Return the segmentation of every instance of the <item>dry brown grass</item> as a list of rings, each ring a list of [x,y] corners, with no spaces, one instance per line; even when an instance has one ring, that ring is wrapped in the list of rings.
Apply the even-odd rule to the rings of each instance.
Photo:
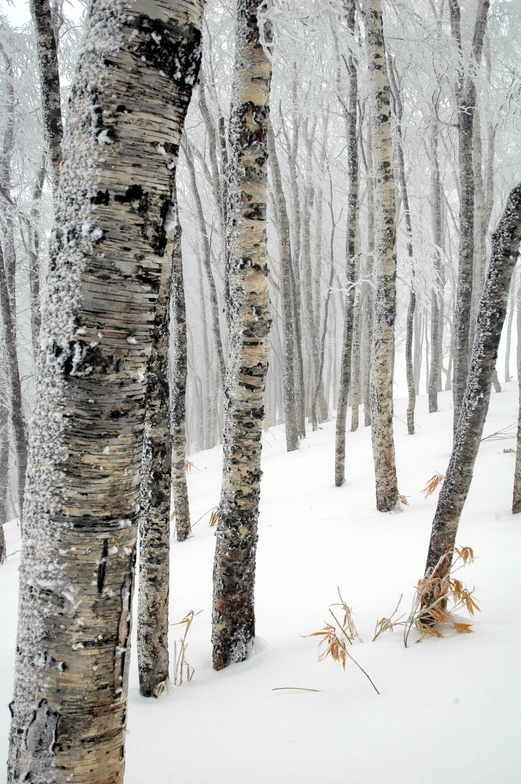
[[[177,642],[174,642],[174,685],[181,685],[183,681],[183,672],[187,681],[191,681],[195,671],[188,662],[186,658],[186,652],[188,645],[186,641],[187,636],[194,618],[203,610],[196,612],[190,610],[182,620],[170,625],[184,625],[184,631],[179,641],[179,653]]]
[[[352,644],[355,639],[362,641],[357,632],[352,616],[352,610],[343,599],[337,587],[340,601],[332,604],[328,608],[335,623],[326,622],[323,628],[307,635],[300,635],[304,637],[319,637],[319,645],[318,661],[322,661],[329,656],[335,661],[341,663],[344,670],[349,658],[365,675],[377,693],[379,693],[377,688],[368,674],[347,650],[347,646]],[[340,607],[343,612],[343,616],[341,622],[331,608]]]
[[[438,486],[443,482],[444,476],[438,472],[436,472],[427,483],[426,487],[421,491],[425,498],[427,498],[434,493]]]
[[[420,634],[422,639],[428,635],[438,637],[444,637],[443,630],[451,629],[459,633],[472,633],[471,623],[463,623],[455,620],[454,613],[465,609],[471,617],[480,609],[474,596],[475,588],[469,590],[462,581],[455,577],[454,573],[474,559],[473,549],[469,547],[455,547],[444,554],[433,569],[421,579],[417,583],[410,613],[406,619],[404,614],[395,619],[402,597],[401,597],[394,611],[389,618],[384,617],[377,622],[373,641],[385,631],[394,631],[395,627],[400,626],[404,627],[404,643],[407,648],[411,630],[415,628]],[[442,567],[448,559],[452,560],[450,571],[443,577],[438,576]],[[453,603],[451,609],[446,608],[449,602]]]

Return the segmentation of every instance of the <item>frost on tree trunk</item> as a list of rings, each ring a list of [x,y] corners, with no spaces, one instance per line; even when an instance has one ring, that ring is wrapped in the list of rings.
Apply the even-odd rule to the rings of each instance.
[[[345,110],[347,133],[348,167],[349,184],[348,189],[348,205],[346,252],[346,291],[344,299],[344,322],[336,425],[335,444],[335,486],[341,486],[345,479],[346,424],[349,393],[351,384],[352,356],[355,300],[356,268],[356,246],[358,218],[358,166],[357,111],[358,92],[357,85],[357,71],[354,56],[350,53],[347,63],[349,75],[349,100]],[[355,30],[355,0],[349,0],[346,6],[348,31],[354,36]]]
[[[119,0],[94,0],[89,8],[86,35],[73,84],[61,175],[43,330],[25,513],[26,527],[23,538],[15,686],[9,756],[9,782],[30,781],[52,784],[115,784],[123,781],[131,606],[138,517],[146,377],[166,243],[165,220],[168,216],[181,129],[200,60],[201,2],[137,2],[131,5]]]
[[[374,189],[375,215],[375,248],[374,255],[376,288],[374,302],[374,317],[371,362],[371,423],[377,509],[384,512],[395,509],[399,500],[397,484],[392,418],[393,414],[393,384],[394,332],[396,312],[396,246],[395,201],[390,114],[390,93],[386,67],[381,6],[380,0],[364,0],[363,6],[366,23],[368,59],[370,82],[373,158],[375,170]]]
[[[176,533],[178,541],[185,541],[191,530],[188,491],[186,477],[186,416],[187,348],[186,306],[185,302],[181,239],[181,227],[177,225],[172,254],[172,284],[171,295],[173,322],[173,356],[171,401],[172,411],[171,423],[172,433],[172,478]]]
[[[145,697],[159,696],[166,684],[169,670],[168,629],[170,530],[171,466],[172,457],[168,355],[170,339],[170,294],[172,278],[172,261],[176,243],[176,220],[173,204],[165,222],[167,242],[164,254],[156,305],[151,352],[148,365],[145,424],[141,478],[141,511],[139,523],[139,566],[137,644],[140,693]]]
[[[30,0],[30,7],[36,33],[37,47],[40,76],[43,120],[44,130],[50,153],[51,165],[51,176],[55,198],[59,179],[59,169],[61,161],[61,145],[63,132],[60,91],[60,81],[58,63],[56,34],[52,24],[51,4],[50,0]]]
[[[433,524],[426,566],[426,571],[431,570],[442,560],[436,575],[443,577],[450,569],[450,558],[443,559],[443,555],[451,551],[455,544],[459,521],[470,486],[475,462],[488,409],[492,382],[501,332],[505,318],[510,280],[518,255],[521,236],[521,183],[510,194],[505,211],[492,238],[492,256],[480,305],[475,339],[468,379],[449,464],[440,493]]]
[[[470,358],[471,314],[474,253],[474,225],[475,191],[473,156],[473,128],[476,99],[476,86],[471,74],[460,68],[456,90],[458,126],[458,145],[460,196],[458,277],[455,314],[454,345],[453,395],[454,403],[454,429],[456,429],[459,414],[466,385]],[[489,5],[489,0],[479,0],[472,44],[472,55],[478,63],[480,61]],[[460,11],[458,0],[449,0],[451,31],[457,46],[459,58],[463,58],[460,17]]]
[[[225,388],[226,398],[223,475],[214,567],[213,625],[212,634],[214,669],[221,669],[231,663],[245,659],[252,646],[255,633],[254,602],[254,585],[261,470],[260,463],[264,389],[268,362],[268,342],[271,317],[268,290],[268,275],[266,249],[267,129],[269,93],[271,74],[270,63],[261,45],[257,18],[258,0],[238,0],[235,65],[230,132],[232,158],[230,185],[230,296],[231,300],[230,359]]]

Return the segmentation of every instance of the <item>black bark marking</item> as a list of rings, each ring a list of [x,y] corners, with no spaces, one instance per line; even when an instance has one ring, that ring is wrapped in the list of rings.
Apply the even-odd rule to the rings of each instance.
[[[108,539],[104,539],[103,544],[102,555],[98,566],[97,585],[98,593],[102,592],[105,580],[106,572],[106,568],[108,552]]]
[[[191,87],[196,83],[198,75],[201,57],[201,32],[191,25],[182,28],[174,23],[151,18],[144,14],[140,14],[135,21],[135,28],[141,33],[134,49],[134,55],[140,60],[145,59],[147,63],[174,81]]]
[[[97,205],[102,204],[108,206],[110,199],[108,190],[103,191],[99,190],[96,195],[90,199],[91,203]]]

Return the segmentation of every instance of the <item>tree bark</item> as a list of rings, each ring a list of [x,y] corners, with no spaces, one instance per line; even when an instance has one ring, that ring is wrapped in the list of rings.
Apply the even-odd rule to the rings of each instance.
[[[195,201],[196,211],[203,248],[203,262],[210,291],[210,297],[212,321],[212,327],[217,355],[221,383],[224,383],[226,369],[219,317],[219,309],[216,286],[211,264],[211,249],[202,202],[197,182],[192,152],[186,135],[183,139],[182,147],[187,164],[191,184],[192,194]]]
[[[426,575],[437,567],[435,576],[442,578],[450,571],[451,557],[444,558],[444,554],[451,553],[455,545],[459,521],[470,486],[475,462],[489,405],[492,379],[495,367],[499,342],[506,313],[509,285],[518,254],[521,236],[521,183],[510,194],[505,211],[492,238],[492,256],[480,305],[476,334],[468,382],[463,401],[449,464],[440,493],[433,524],[426,566]]]
[[[51,167],[51,177],[55,199],[59,180],[59,169],[62,157],[61,145],[63,134],[63,127],[61,109],[60,84],[57,49],[57,42],[52,22],[51,5],[50,0],[30,0],[31,15],[35,26],[40,78],[44,132],[50,153]]]
[[[438,153],[438,129],[436,125],[432,137],[432,159],[431,182],[432,200],[431,204],[432,214],[434,252],[434,283],[431,298],[431,361],[428,393],[429,413],[438,412],[438,393],[442,388],[443,333],[444,319],[444,292],[445,278],[442,259],[443,237],[443,220],[441,190],[441,183]]]
[[[267,128],[271,65],[261,45],[257,17],[259,0],[238,0],[235,65],[230,132],[232,156],[230,190],[230,285],[231,307],[230,364],[227,372],[223,478],[216,539],[212,627],[213,665],[216,670],[246,658],[252,647],[255,633],[254,585],[261,470],[260,465],[262,425],[264,414],[263,401],[268,360],[268,341],[271,318],[270,313],[266,244]],[[269,38],[269,31],[264,27],[264,34]]]
[[[282,187],[282,179],[275,144],[275,140],[271,123],[268,120],[268,132],[267,139],[270,169],[272,174],[274,198],[276,208],[279,243],[280,265],[280,284],[283,315],[283,341],[284,353],[283,376],[284,413],[287,452],[294,451],[299,448],[300,438],[298,423],[296,393],[297,381],[296,377],[295,334],[293,295],[291,281],[292,260],[290,238],[290,228],[285,199]]]
[[[510,287],[508,313],[506,338],[505,361],[505,383],[508,383],[512,380],[510,374],[510,361],[512,337],[513,318],[515,309],[517,285],[516,276],[516,270],[514,270]]]
[[[391,59],[388,71],[390,79],[393,108],[396,118],[395,122],[396,140],[395,144],[396,150],[398,181],[403,207],[407,241],[407,249],[410,266],[410,291],[406,322],[406,339],[405,348],[406,374],[408,394],[407,417],[408,435],[414,434],[415,429],[414,418],[416,398],[416,390],[413,357],[414,320],[416,307],[415,274],[411,213],[405,171],[402,128],[403,108],[399,86],[396,80],[393,61]]]
[[[458,145],[460,190],[459,239],[459,261],[455,319],[453,389],[454,411],[454,430],[456,428],[463,397],[465,391],[470,358],[471,317],[474,250],[474,226],[475,192],[473,158],[473,126],[476,101],[476,92],[475,83],[469,72],[465,73],[462,66],[460,70],[456,92],[458,124]],[[481,55],[489,5],[490,0],[479,0],[472,46],[472,55],[478,63]],[[459,57],[463,56],[460,25],[460,11],[458,0],[449,0],[451,31],[458,48]]]
[[[393,429],[393,386],[394,332],[396,313],[396,245],[395,200],[390,114],[390,91],[386,68],[381,5],[380,0],[364,0],[363,6],[366,24],[368,60],[369,67],[373,145],[373,155],[375,167],[375,263],[376,283],[371,364],[371,422],[377,510],[385,512],[394,510],[399,502],[396,471]]]
[[[146,402],[140,496],[141,509],[139,523],[139,563],[137,645],[140,692],[144,697],[159,696],[167,684],[169,671],[168,635],[169,630],[170,532],[171,469],[172,456],[168,354],[170,339],[170,295],[172,280],[173,257],[178,243],[176,209],[172,204],[166,228],[167,245],[161,273],[156,303],[151,352],[148,364]],[[173,192],[171,197],[177,201]]]
[[[17,465],[17,490],[18,514],[23,528],[23,509],[25,493],[27,465],[27,441],[26,426],[23,411],[21,380],[17,349],[15,322],[15,315],[12,311],[12,305],[8,289],[6,268],[1,243],[0,246],[0,316],[4,327],[5,347],[8,376],[11,419]]]
[[[73,84],[61,175],[39,367],[26,506],[20,581],[20,604],[8,782],[33,781],[61,784],[121,784],[123,777],[131,611],[142,455],[146,374],[153,336],[155,311],[167,241],[166,233],[181,129],[199,64],[202,2],[137,2],[130,6],[119,0],[92,0],[87,18],[86,35]]]
[[[177,227],[172,256],[173,269],[171,298],[173,315],[173,379],[171,395],[172,407],[172,476],[176,534],[178,541],[184,541],[189,535],[191,530],[188,491],[186,477],[186,396],[187,374],[187,345],[186,312],[181,240],[181,226]]]
[[[2,218],[3,242],[0,246],[0,312],[4,325],[9,384],[11,419],[17,465],[17,494],[19,519],[23,523],[23,506],[25,490],[27,462],[27,437],[23,406],[21,378],[17,347],[16,256],[15,229],[16,206],[12,198],[11,187],[11,173],[14,148],[15,99],[12,60],[0,43],[0,52],[6,65],[6,119],[0,158],[0,185],[2,189]]]
[[[335,486],[341,486],[345,480],[345,462],[347,410],[351,380],[356,274],[357,237],[359,188],[357,122],[358,89],[356,64],[352,52],[347,59],[349,78],[349,95],[346,110],[348,185],[346,241],[346,291],[344,299],[344,324],[341,359],[339,392],[337,410],[335,441]],[[351,35],[355,35],[355,0],[349,0],[346,4],[347,28]]]

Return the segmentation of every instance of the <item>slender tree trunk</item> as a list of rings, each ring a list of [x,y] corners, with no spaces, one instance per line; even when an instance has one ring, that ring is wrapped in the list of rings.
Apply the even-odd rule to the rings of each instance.
[[[396,246],[395,199],[390,114],[390,92],[386,68],[381,6],[380,0],[364,0],[363,6],[366,23],[367,43],[370,83],[373,150],[375,170],[375,258],[376,288],[371,363],[371,420],[373,455],[375,470],[377,510],[384,512],[394,510],[399,502],[396,471],[393,429],[393,386],[394,332],[396,313]]]
[[[8,477],[9,461],[9,454],[8,421],[9,419],[8,410],[2,398],[0,396],[0,565],[4,562],[6,555],[6,544],[4,532],[4,525],[7,520]]]
[[[185,430],[186,414],[187,352],[186,311],[181,240],[181,229],[179,225],[176,233],[172,256],[173,269],[171,298],[173,313],[173,381],[171,394],[172,408],[172,476],[176,532],[178,541],[184,541],[191,532],[188,491],[186,477],[186,434]]]
[[[508,312],[508,316],[506,338],[505,363],[505,383],[508,383],[512,380],[510,374],[510,362],[512,335],[513,318],[515,309],[517,287],[516,272],[514,268],[510,290]]]
[[[159,696],[168,681],[169,663],[168,640],[168,625],[169,585],[171,470],[172,455],[168,355],[170,339],[170,294],[172,279],[173,258],[178,240],[176,229],[176,209],[172,204],[165,227],[167,242],[156,303],[151,352],[148,364],[140,498],[141,508],[139,523],[139,564],[137,646],[140,693],[144,697]]]
[[[351,432],[358,430],[359,422],[360,390],[361,366],[361,295],[360,288],[358,285],[355,292],[355,297],[353,315],[353,334],[352,357],[351,409]],[[355,272],[355,279],[359,282],[360,274],[360,264],[358,256]]]
[[[357,115],[358,97],[357,72],[354,56],[350,53],[347,63],[349,75],[349,95],[346,116],[348,167],[349,184],[348,189],[346,245],[346,291],[344,299],[344,327],[342,345],[339,393],[337,408],[335,443],[335,486],[341,486],[345,480],[346,425],[348,402],[351,380],[354,313],[356,277],[357,230],[359,214],[358,205],[359,194],[358,165]],[[347,24],[348,30],[354,37],[355,29],[355,0],[349,0],[346,4]]]
[[[516,360],[519,402],[518,409],[518,425],[517,430],[516,453],[513,494],[512,513],[516,514],[521,512],[521,281],[517,291],[517,351]]]
[[[211,249],[203,207],[197,183],[193,157],[187,138],[184,136],[182,146],[190,178],[192,193],[194,198],[203,248],[203,262],[210,291],[210,297],[212,320],[212,329],[217,353],[219,370],[222,384],[224,381],[226,370],[219,318],[219,309],[216,286],[211,264]]]
[[[5,348],[10,395],[11,420],[15,451],[17,462],[17,490],[18,512],[21,522],[23,517],[27,464],[27,440],[25,420],[23,414],[21,380],[16,342],[15,317],[12,311],[12,306],[8,290],[6,269],[1,243],[0,245],[0,316],[4,326]]]
[[[42,340],[26,504],[20,580],[20,603],[8,782],[52,782],[56,784],[121,784],[123,777],[131,612],[142,456],[146,372],[153,339],[155,308],[167,242],[166,234],[180,134],[200,59],[201,2],[137,2],[130,6],[119,0],[93,0],[89,7],[84,44],[73,84],[62,166]],[[146,133],[136,123],[137,114],[146,122]]]
[[[432,163],[431,176],[433,240],[434,244],[434,282],[431,300],[431,361],[428,396],[430,413],[438,412],[438,393],[442,388],[441,375],[442,371],[443,351],[444,292],[445,279],[442,260],[443,236],[443,220],[441,190],[441,183],[438,154],[438,128],[435,127],[432,138]]]
[[[472,291],[474,254],[474,227],[475,193],[473,155],[473,129],[476,100],[476,90],[474,81],[470,74],[460,70],[456,94],[458,109],[458,142],[460,197],[459,232],[459,255],[457,296],[455,318],[453,389],[454,411],[454,430],[456,427],[467,381],[470,356]],[[489,0],[479,0],[472,46],[472,54],[478,63],[481,55],[489,5]],[[461,58],[463,55],[460,26],[460,11],[458,0],[449,0],[451,30]]]
[[[510,194],[505,211],[492,238],[492,255],[484,291],[480,304],[476,336],[467,385],[449,464],[441,490],[433,523],[426,566],[426,575],[437,567],[435,576],[443,577],[450,571],[451,555],[444,557],[455,545],[459,521],[470,486],[475,462],[489,405],[491,386],[501,332],[505,318],[510,280],[518,255],[521,236],[521,183]]]
[[[474,120],[473,147],[473,158],[475,193],[474,228],[474,254],[473,277],[473,297],[471,319],[471,331],[473,336],[474,328],[476,323],[480,300],[484,285],[486,272],[486,239],[488,224],[485,213],[485,197],[483,173],[483,164],[481,122],[480,115],[476,106]]]
[[[405,171],[402,127],[403,107],[399,85],[397,84],[393,61],[391,59],[388,71],[390,79],[393,110],[396,116],[395,127],[396,137],[395,142],[397,165],[398,180],[404,213],[407,241],[407,249],[410,267],[410,291],[406,322],[406,335],[405,352],[407,385],[408,393],[407,418],[408,435],[414,434],[415,427],[414,420],[416,397],[416,387],[414,373],[413,353],[414,321],[416,307],[415,272],[411,215]]]
[[[57,42],[52,22],[51,7],[51,0],[30,0],[31,13],[36,33],[42,103],[44,132],[50,153],[51,167],[51,176],[55,197],[57,191],[59,176],[59,169],[62,157],[61,145],[63,134],[63,127],[61,109],[60,84],[57,50]]]
[[[21,379],[17,348],[16,260],[15,225],[16,210],[11,195],[11,174],[14,138],[15,100],[12,61],[0,43],[0,53],[4,59],[6,70],[6,119],[0,158],[0,183],[3,193],[3,242],[0,246],[0,313],[3,320],[9,381],[11,418],[17,466],[17,496],[19,517],[22,522],[27,462],[27,437],[23,406]]]
[[[235,67],[230,128],[231,149],[233,157],[230,187],[230,233],[231,357],[226,382],[226,400],[223,477],[216,541],[212,627],[213,665],[216,670],[246,658],[252,647],[255,634],[254,585],[261,470],[260,463],[262,424],[264,413],[263,401],[268,360],[268,341],[271,317],[270,312],[266,244],[267,148],[266,144],[271,65],[261,45],[257,17],[259,0],[237,0],[237,17]],[[264,35],[269,37],[269,30],[264,26]]]
[[[365,336],[364,399],[364,426],[368,428],[371,424],[371,360],[374,314],[374,292],[373,288],[374,274],[375,228],[375,204],[374,195],[375,183],[373,159],[372,124],[371,113],[370,111],[367,129],[367,210],[368,214],[367,227],[367,252],[365,268],[366,281],[364,285],[363,332]]]
[[[283,375],[284,415],[287,451],[293,451],[299,448],[300,438],[297,415],[296,386],[295,329],[291,277],[292,261],[290,239],[290,228],[285,199],[282,187],[282,180],[271,122],[268,122],[268,134],[267,139],[269,159],[273,182],[274,198],[276,210],[279,242],[280,266],[280,284],[283,315],[283,336],[284,356]]]

